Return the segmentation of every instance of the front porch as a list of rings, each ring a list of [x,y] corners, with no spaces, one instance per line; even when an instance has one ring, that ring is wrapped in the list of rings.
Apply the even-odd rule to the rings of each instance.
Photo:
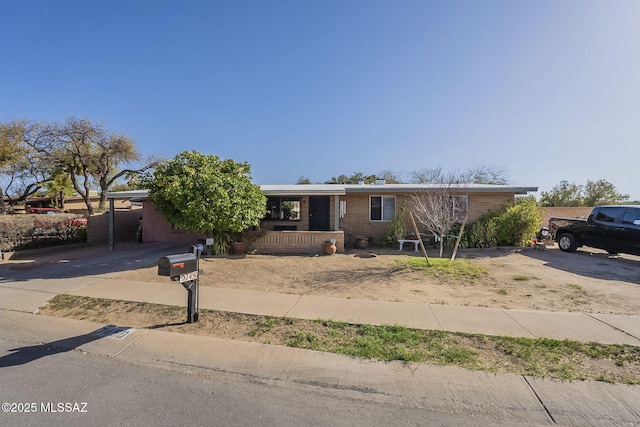
[[[267,231],[265,234],[252,243],[250,247],[260,254],[312,254],[323,253],[324,245],[326,241],[335,240],[335,242],[338,254],[344,252],[344,233],[341,231]]]

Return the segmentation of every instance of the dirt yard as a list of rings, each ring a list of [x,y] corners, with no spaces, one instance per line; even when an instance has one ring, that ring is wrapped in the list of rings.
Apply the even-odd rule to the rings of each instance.
[[[555,248],[542,251],[530,248],[514,249],[464,250],[458,257],[486,267],[489,272],[479,277],[460,279],[449,276],[432,277],[422,271],[403,269],[397,261],[418,255],[413,252],[399,252],[391,249],[375,251],[376,257],[361,257],[351,254],[308,256],[283,256],[251,255],[241,258],[206,258],[201,263],[201,285],[225,288],[233,288],[297,294],[376,300],[420,302],[466,306],[498,307],[502,308],[559,311],[575,311],[622,314],[640,314],[640,258],[626,255],[614,258],[601,251],[579,250],[576,254],[564,253]],[[139,281],[166,281],[165,277],[157,277],[157,268],[153,266],[121,274],[121,278]]]

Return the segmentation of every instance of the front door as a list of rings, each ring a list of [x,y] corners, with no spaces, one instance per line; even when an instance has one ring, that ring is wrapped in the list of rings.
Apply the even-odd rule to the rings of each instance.
[[[309,196],[309,231],[330,231],[330,196]]]

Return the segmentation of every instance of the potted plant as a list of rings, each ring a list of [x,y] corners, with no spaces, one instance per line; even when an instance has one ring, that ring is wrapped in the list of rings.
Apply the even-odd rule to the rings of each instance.
[[[232,242],[231,243],[231,253],[237,255],[245,253],[250,246],[259,238],[263,236],[266,232],[260,228],[254,227],[235,234]]]

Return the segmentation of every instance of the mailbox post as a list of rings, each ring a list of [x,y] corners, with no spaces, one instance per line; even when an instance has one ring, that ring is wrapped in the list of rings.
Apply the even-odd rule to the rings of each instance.
[[[197,250],[194,250],[195,253],[185,253],[166,256],[161,258],[158,262],[158,275],[170,277],[172,281],[179,281],[185,288],[188,292],[187,311],[187,323],[193,323],[198,321],[198,298],[199,276],[199,254]]]

